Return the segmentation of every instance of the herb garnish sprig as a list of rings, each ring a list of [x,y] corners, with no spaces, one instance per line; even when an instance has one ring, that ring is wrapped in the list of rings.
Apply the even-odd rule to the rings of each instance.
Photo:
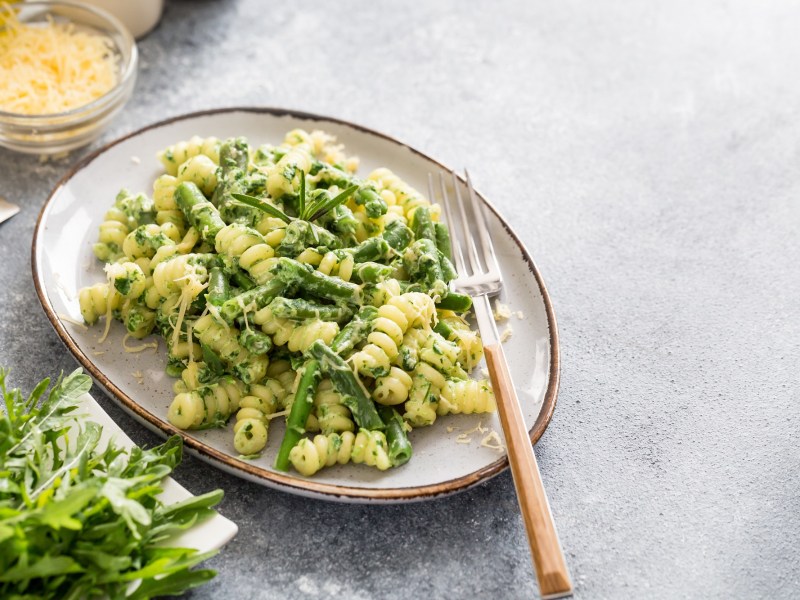
[[[298,198],[298,219],[311,222],[315,221],[337,206],[342,204],[358,189],[358,185],[352,185],[334,197],[323,195],[312,202],[308,202],[305,172],[300,169],[300,190]],[[276,207],[256,197],[233,192],[232,197],[247,205],[260,210],[282,220],[287,224],[291,223],[292,218]]]
[[[217,552],[200,553],[193,549],[167,547],[157,544],[214,513],[212,509],[222,498],[221,489],[168,506],[158,501],[162,481],[182,459],[182,442],[178,435],[151,449],[134,448],[128,452],[110,443],[104,447],[100,442],[102,427],[77,415],[82,395],[91,388],[91,379],[78,370],[57,382],[45,396],[51,380],[45,379],[27,396],[6,386],[8,371],[0,368],[0,393],[3,401],[0,416],[0,597],[21,599],[44,598],[77,599],[101,596],[143,600],[159,595],[180,593],[210,580],[216,573],[208,569],[189,570]]]

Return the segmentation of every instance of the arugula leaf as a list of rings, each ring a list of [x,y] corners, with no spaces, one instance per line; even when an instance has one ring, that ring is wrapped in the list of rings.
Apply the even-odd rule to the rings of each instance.
[[[182,461],[182,439],[175,435],[157,448],[124,450],[111,444],[100,447],[101,426],[77,420],[81,395],[90,389],[92,381],[78,370],[58,380],[47,395],[50,380],[41,381],[26,398],[19,390],[6,388],[7,370],[0,369],[0,452],[0,598],[81,599],[87,597],[133,598],[144,600],[155,595],[177,594],[210,580],[216,573],[207,569],[190,569],[215,554],[186,549],[155,546],[211,514],[223,495],[219,490],[166,507],[157,499],[162,490],[160,482]],[[139,587],[129,587],[138,579]]]

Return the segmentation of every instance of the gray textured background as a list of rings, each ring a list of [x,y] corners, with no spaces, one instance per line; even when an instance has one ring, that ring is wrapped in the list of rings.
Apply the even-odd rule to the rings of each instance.
[[[468,165],[478,186],[517,227],[547,282],[559,322],[563,366],[558,408],[536,451],[580,598],[791,598],[800,595],[798,468],[800,293],[798,234],[800,230],[800,82],[798,75],[800,5],[790,2],[549,2],[438,2],[397,4],[170,0],[161,26],[140,43],[142,67],[133,100],[102,141],[184,111],[232,105],[284,106],[353,120],[395,136],[453,166]],[[195,493],[221,486],[228,492],[221,511],[240,525],[239,536],[211,563],[220,576],[192,598],[406,598],[532,598],[536,588],[509,474],[459,496],[423,504],[387,507],[348,506],[301,499],[243,482],[189,458],[176,477]],[[36,217],[50,188],[82,152],[51,164],[0,150],[0,194],[22,206],[22,213],[0,228],[0,364],[13,367],[12,380],[22,388],[74,364],[40,310],[30,276],[29,246]],[[96,390],[101,402],[138,443],[157,441]]]

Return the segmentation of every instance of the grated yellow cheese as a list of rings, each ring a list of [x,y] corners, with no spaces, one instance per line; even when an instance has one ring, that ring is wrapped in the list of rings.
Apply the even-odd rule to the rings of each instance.
[[[5,20],[4,28],[0,36],[0,110],[13,113],[32,115],[59,113],[85,105],[103,95],[113,88],[117,81],[118,67],[111,40],[104,36],[77,30],[73,24],[49,22],[45,24],[28,25],[19,22],[12,9],[0,7],[0,21]]]

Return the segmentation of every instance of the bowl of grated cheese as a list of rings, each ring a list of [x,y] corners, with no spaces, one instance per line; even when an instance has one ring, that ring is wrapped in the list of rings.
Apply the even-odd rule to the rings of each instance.
[[[101,9],[71,2],[32,1],[14,5],[0,4],[0,145],[16,151],[43,155],[64,153],[87,144],[97,138],[130,98],[136,79],[138,56],[135,40],[119,20]]]

